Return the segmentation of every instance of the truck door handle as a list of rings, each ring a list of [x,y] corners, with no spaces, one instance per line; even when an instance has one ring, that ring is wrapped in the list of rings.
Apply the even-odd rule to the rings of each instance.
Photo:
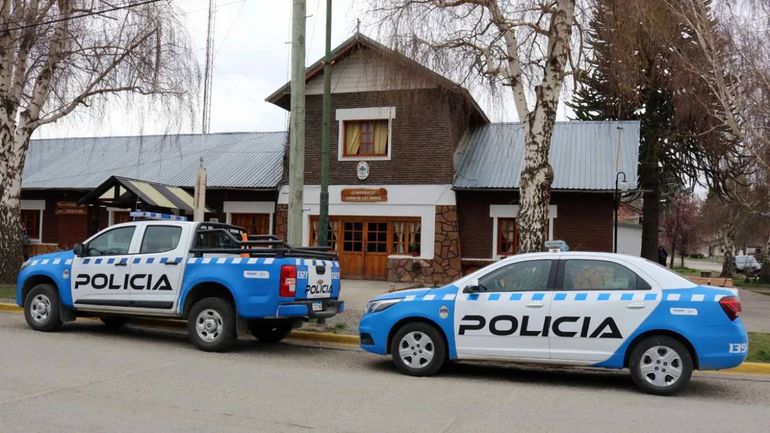
[[[534,301],[527,304],[525,305],[529,308],[540,308],[544,306],[544,302],[540,301]]]
[[[627,308],[632,309],[638,309],[646,307],[644,302],[631,302],[626,305]]]
[[[123,261],[119,261],[114,263],[114,266],[125,266],[123,267],[127,266],[127,262]]]

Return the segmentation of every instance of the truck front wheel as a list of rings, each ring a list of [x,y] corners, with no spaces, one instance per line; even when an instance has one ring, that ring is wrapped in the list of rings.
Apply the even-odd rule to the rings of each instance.
[[[24,302],[24,308],[25,318],[29,326],[33,329],[38,331],[49,332],[59,330],[62,326],[59,297],[57,289],[52,285],[43,283],[33,287],[27,295]]]
[[[224,352],[233,347],[237,341],[235,312],[232,304],[224,299],[213,297],[198,300],[191,308],[187,324],[188,335],[191,341],[201,350],[211,352]]]
[[[288,336],[292,329],[292,325],[291,321],[285,320],[257,320],[249,323],[251,332],[261,343],[276,343]]]

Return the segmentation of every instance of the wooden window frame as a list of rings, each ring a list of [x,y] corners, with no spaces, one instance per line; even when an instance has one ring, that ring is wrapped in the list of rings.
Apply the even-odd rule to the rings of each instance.
[[[390,156],[391,136],[391,123],[389,119],[364,119],[360,120],[346,120],[342,121],[342,149],[343,153],[342,154],[343,158],[386,158]],[[388,129],[388,137],[386,145],[385,152],[381,154],[377,153],[365,153],[351,154],[347,152],[347,125],[350,123],[357,123],[361,124],[368,123],[372,125],[371,136],[372,134],[372,140],[371,145],[374,149],[374,138],[375,124],[378,122],[386,122]],[[362,131],[359,132],[359,138],[363,135]],[[363,147],[363,139],[360,146]]]
[[[254,218],[255,216],[264,217],[267,219],[266,226],[267,224],[267,229],[265,233],[247,233],[250,235],[267,235],[272,234],[271,221],[271,216],[269,213],[257,212],[230,212],[228,216],[229,216],[229,221],[234,225],[239,225],[233,221],[243,216]],[[248,232],[249,227],[244,227]]]
[[[420,217],[374,217],[362,216],[358,217],[350,216],[343,216],[341,217],[330,217],[330,221],[336,221],[338,225],[336,233],[337,237],[337,247],[334,251],[339,254],[344,253],[351,254],[360,253],[357,251],[344,251],[344,224],[347,222],[359,222],[363,223],[362,232],[362,239],[363,249],[366,249],[366,240],[367,223],[372,222],[387,223],[386,253],[380,253],[372,252],[368,254],[405,255],[411,255],[414,257],[421,257],[423,244],[422,237],[422,222]],[[421,225],[419,250],[416,256],[408,253],[400,254],[393,253],[393,223],[417,223]],[[313,224],[319,221],[319,215],[311,215],[309,218],[309,233],[308,245],[313,246],[317,246],[317,235]],[[360,251],[361,255],[368,252]]]
[[[518,232],[518,228],[516,224],[516,218],[497,218],[497,230],[496,255],[499,257],[507,257],[518,253],[518,240],[519,236]],[[513,248],[513,252],[505,251],[504,253],[502,250],[503,236],[502,225],[506,222],[513,222],[514,231]]]
[[[37,231],[37,237],[32,237],[27,233],[28,238],[31,243],[42,243],[43,229],[43,225],[44,211],[41,209],[21,209],[21,213],[28,212],[38,212]],[[22,221],[25,219],[20,215]]]

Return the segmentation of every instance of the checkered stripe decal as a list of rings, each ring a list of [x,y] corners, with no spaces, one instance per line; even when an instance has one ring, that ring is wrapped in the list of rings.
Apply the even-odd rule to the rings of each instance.
[[[96,258],[83,258],[83,264],[113,264],[118,263],[145,264],[152,264],[181,263],[185,257],[177,256],[169,256],[167,257],[128,257],[116,258],[112,257]],[[276,260],[273,257],[259,258],[223,257],[206,257],[204,258],[192,257],[187,259],[187,264],[212,264],[221,265],[225,264],[229,265],[246,264],[250,265],[259,264],[270,265]],[[72,265],[73,259],[61,260],[63,259],[31,259],[24,263],[28,266],[46,265],[50,264],[57,265],[63,263],[66,265]],[[330,266],[334,268],[339,268],[339,262],[327,260],[296,259],[296,265],[313,266],[319,265]]]

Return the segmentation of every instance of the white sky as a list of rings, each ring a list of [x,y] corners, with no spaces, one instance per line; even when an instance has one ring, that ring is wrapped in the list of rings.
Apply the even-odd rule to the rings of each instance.
[[[218,0],[215,29],[215,50],[211,132],[256,131],[286,130],[288,118],[285,110],[264,101],[266,97],[289,80],[289,69],[291,29],[291,0]],[[39,129],[35,137],[135,135],[159,133],[200,132],[200,118],[195,130],[191,131],[190,123],[169,127],[170,123],[163,113],[127,113],[118,105],[107,111],[105,118],[97,118],[85,109],[56,124]],[[183,11],[193,45],[203,71],[205,56],[208,0],[174,0]],[[364,16],[368,3],[364,0],[334,0],[332,43],[333,48],[351,36],[355,30],[357,18]],[[307,0],[307,49],[306,64],[311,64],[323,56],[324,46],[325,0]],[[482,98],[476,98],[492,121],[515,120],[514,112]],[[363,23],[362,32],[366,33]]]

